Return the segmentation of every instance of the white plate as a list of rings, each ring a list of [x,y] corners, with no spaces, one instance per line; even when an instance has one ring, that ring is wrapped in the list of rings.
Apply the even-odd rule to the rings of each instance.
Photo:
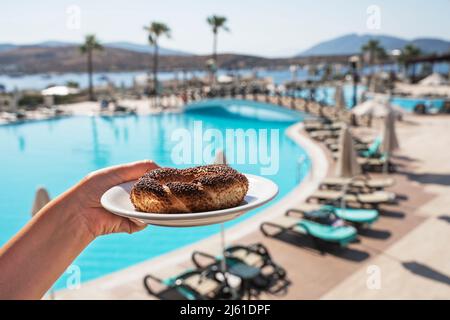
[[[101,199],[102,206],[107,210],[117,215],[138,220],[148,224],[175,227],[182,227],[206,225],[219,223],[234,219],[250,210],[254,209],[263,205],[273,199],[278,194],[278,186],[270,180],[259,176],[245,174],[249,182],[249,189],[242,204],[236,207],[221,210],[193,213],[166,214],[154,213],[145,213],[136,210],[130,200],[130,191],[135,181],[122,184],[114,187],[105,192]]]

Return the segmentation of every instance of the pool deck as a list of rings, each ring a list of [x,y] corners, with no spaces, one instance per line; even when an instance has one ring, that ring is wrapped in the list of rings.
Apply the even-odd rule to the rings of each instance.
[[[244,244],[260,242],[267,246],[275,261],[286,268],[291,283],[285,292],[276,296],[264,294],[263,299],[450,299],[450,250],[448,250],[450,221],[450,152],[447,147],[450,143],[450,117],[442,116],[421,117],[407,114],[405,121],[398,124],[398,132],[401,148],[394,160],[398,166],[398,172],[393,175],[398,183],[390,189],[402,198],[398,206],[383,206],[383,214],[370,230],[360,237],[361,241],[350,245],[348,250],[338,250],[320,254],[308,239],[283,236],[274,238],[264,237],[258,229],[261,222],[282,215],[286,209],[303,202],[308,195],[316,189],[320,180],[333,172],[331,156],[324,148],[308,139],[301,130],[301,124],[291,126],[288,134],[308,152],[312,162],[312,172],[303,182],[279,202],[263,212],[227,230],[226,234],[227,244],[237,243]],[[144,275],[150,273],[161,278],[174,275],[192,266],[190,255],[195,249],[218,255],[220,248],[220,237],[216,235],[183,248],[105,276],[82,284],[80,289],[57,291],[56,299],[151,299],[144,289],[142,282]],[[373,276],[370,271],[375,269],[380,271],[379,286],[373,284]],[[364,134],[373,133],[366,129]]]
[[[407,164],[400,170],[403,188],[398,190],[411,198],[405,203],[409,205],[403,213],[417,221],[417,225],[388,247],[382,252],[365,263],[356,271],[321,297],[323,299],[450,299],[450,252],[448,245],[450,238],[450,164],[450,152],[448,148],[450,144],[450,116],[409,116],[403,124],[399,125],[398,132],[402,149],[401,160]],[[378,267],[381,273],[380,289],[368,289],[366,284],[368,277],[367,268],[370,264]]]
[[[166,104],[166,99],[168,104],[174,105],[174,107],[170,108],[163,109],[155,107],[155,100],[147,98],[137,99],[122,99],[118,101],[118,105],[124,106],[132,109],[136,110],[137,114],[142,115],[155,114],[163,112],[180,112],[182,109],[182,102],[174,97],[169,98],[164,98],[164,104]],[[74,115],[99,115],[101,111],[100,102],[83,101],[85,102],[74,103],[65,105],[61,105],[60,108]]]

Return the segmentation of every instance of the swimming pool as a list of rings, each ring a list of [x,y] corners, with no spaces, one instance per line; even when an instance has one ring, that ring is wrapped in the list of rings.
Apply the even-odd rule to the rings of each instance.
[[[424,104],[428,110],[439,110],[443,107],[445,100],[437,98],[417,98],[409,97],[393,96],[390,101],[393,105],[399,106],[407,112],[413,112],[416,105],[420,104]],[[329,105],[334,105],[334,98],[336,87],[318,87],[316,90],[316,100],[323,102]],[[353,85],[344,85],[343,90],[345,101],[348,108],[353,108]],[[361,101],[362,95],[366,90],[366,86],[359,85],[357,88],[358,101]],[[309,90],[305,90],[297,94],[297,96],[305,98],[309,97]]]
[[[218,100],[203,103],[203,108],[188,108],[187,112],[180,114],[166,114],[146,116],[108,117],[72,117],[56,120],[42,121],[13,125],[0,126],[0,245],[2,245],[27,222],[36,187],[44,185],[53,197],[62,192],[93,170],[112,165],[142,159],[152,159],[162,166],[172,166],[183,167],[188,166],[183,164],[174,165],[172,154],[175,143],[172,134],[179,129],[191,131],[200,120],[204,129],[216,129],[223,133],[228,129],[269,129],[279,130],[279,169],[277,173],[268,177],[279,185],[281,191],[275,201],[287,194],[308,172],[310,164],[305,152],[287,137],[284,132],[287,127],[303,118],[301,113],[287,112],[279,107],[235,100],[226,102]],[[86,281],[129,266],[199,240],[219,232],[219,225],[181,229],[149,226],[145,231],[132,235],[119,234],[102,237],[93,242],[73,263],[81,269],[81,280]],[[261,165],[248,163],[241,164],[237,163],[231,165],[242,172],[260,174]],[[226,224],[227,228],[258,212],[260,208]],[[55,286],[64,289],[68,275],[64,274]],[[260,151],[249,144],[249,155]],[[300,157],[306,159],[300,165],[297,161]],[[269,149],[273,143],[266,143]],[[270,154],[276,150],[268,150]]]

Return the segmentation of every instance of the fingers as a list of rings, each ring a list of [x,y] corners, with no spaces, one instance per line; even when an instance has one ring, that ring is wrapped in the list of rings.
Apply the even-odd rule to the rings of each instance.
[[[144,230],[147,226],[148,225],[140,221],[136,221],[132,219],[130,219],[130,233],[132,233]]]
[[[121,177],[123,181],[127,181],[134,180],[139,178],[147,172],[154,169],[160,167],[153,162],[154,161],[149,160],[140,161],[136,162],[115,167],[111,167],[113,171],[114,169],[114,173]]]
[[[139,221],[134,220],[126,218],[122,218],[121,222],[118,227],[114,232],[121,233],[126,233],[131,234],[142,230],[146,228],[147,226],[146,224]]]
[[[129,181],[138,179],[144,174],[150,170],[160,167],[151,160],[144,160],[126,164],[114,166],[99,170],[94,172],[88,176],[97,178],[108,177],[108,178],[115,177],[119,181],[111,181],[113,185],[116,184]]]

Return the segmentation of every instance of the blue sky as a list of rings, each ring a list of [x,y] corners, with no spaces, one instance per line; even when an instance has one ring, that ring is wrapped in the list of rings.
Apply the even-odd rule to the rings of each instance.
[[[35,0],[7,1],[3,0],[0,6],[0,42],[29,43],[47,40],[80,41],[86,33],[94,33],[103,41],[128,41],[145,44],[146,38],[142,26],[154,20],[166,22],[172,29],[172,39],[162,41],[163,46],[201,54],[211,52],[212,43],[211,34],[205,21],[206,17],[213,13],[228,16],[231,33],[219,35],[219,51],[278,56],[295,54],[321,41],[349,33],[376,33],[393,35],[407,38],[426,37],[437,37],[450,40],[450,20],[448,16],[450,9],[450,0],[390,0],[277,0],[158,0],[108,0],[71,0]],[[368,29],[366,22],[368,18],[366,11],[370,5],[377,5],[380,9],[380,29],[374,30]],[[81,11],[80,28],[68,28],[67,24],[70,18],[66,10],[75,4]]]

